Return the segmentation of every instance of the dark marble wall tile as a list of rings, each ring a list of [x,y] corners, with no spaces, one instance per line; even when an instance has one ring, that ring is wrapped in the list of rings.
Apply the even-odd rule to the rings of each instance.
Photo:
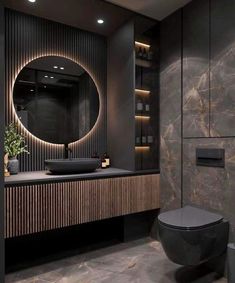
[[[230,138],[226,139],[218,138],[213,139],[190,139],[184,140],[183,155],[183,200],[184,204],[192,204],[206,209],[210,209],[220,213],[230,221],[231,227],[231,235],[235,233],[235,207],[234,209],[235,191],[234,189],[235,185],[235,139]],[[196,166],[196,148],[225,148],[225,168],[217,168]]]
[[[165,140],[181,140],[181,92],[180,83],[181,79],[180,75],[181,69],[181,61],[179,60],[161,72],[160,76],[161,86],[161,100],[160,104],[161,116],[161,138]]]
[[[162,139],[161,149],[162,147],[161,156],[161,209],[170,209],[179,208],[181,204],[181,150],[179,141],[170,140],[166,140]]]
[[[184,137],[209,137],[209,0],[198,0],[193,2],[183,8],[183,89],[183,131]]]
[[[181,36],[180,27],[181,17],[179,13],[169,17],[162,22],[162,30],[161,43],[162,47],[161,84],[161,189],[162,208],[169,209],[180,206],[181,194],[183,193],[183,205],[190,204],[216,211],[224,215],[231,222],[231,235],[235,235],[235,208],[234,204],[235,196],[235,139],[231,137],[235,135],[235,17],[235,0],[195,0],[183,8],[183,36]],[[226,156],[226,163],[225,168],[196,167],[196,147],[225,148]],[[181,152],[181,124],[183,118],[183,152]],[[181,98],[183,102],[183,113],[181,113]],[[179,86],[182,79],[183,89]],[[181,173],[183,173],[183,179],[181,180]],[[181,181],[183,189],[181,192]],[[180,159],[183,153],[183,160]],[[183,44],[181,47],[180,40]]]
[[[184,19],[183,23],[184,29],[183,51],[184,57],[184,70],[183,74],[184,88],[183,92],[184,108],[183,118],[184,122],[184,137],[192,137],[192,139],[184,139],[183,154],[183,200],[184,204],[193,204],[206,209],[211,209],[219,212],[229,219],[231,224],[231,235],[235,233],[235,210],[234,205],[235,193],[234,189],[235,177],[234,169],[235,165],[235,139],[231,138],[216,138],[222,136],[235,136],[235,100],[234,96],[235,86],[235,52],[235,20],[234,16],[235,10],[235,0],[213,0],[209,6],[209,1],[194,1],[184,9]],[[225,168],[200,167],[196,166],[196,147],[224,148],[226,155],[226,163]],[[200,139],[200,137],[209,137],[207,136],[216,137],[212,139]],[[185,28],[189,34],[185,39]],[[196,17],[196,11],[198,11],[198,17]],[[210,65],[208,59],[210,55]],[[188,14],[186,19],[186,10]]]
[[[235,16],[234,18],[235,10],[235,0],[213,0],[211,3],[211,136],[235,136],[235,98],[234,94],[235,90]]]
[[[175,208],[180,206],[181,178],[181,65],[181,12],[177,12],[165,20],[161,23],[161,60],[160,83],[160,98],[161,142],[161,207],[164,209],[168,209]]]

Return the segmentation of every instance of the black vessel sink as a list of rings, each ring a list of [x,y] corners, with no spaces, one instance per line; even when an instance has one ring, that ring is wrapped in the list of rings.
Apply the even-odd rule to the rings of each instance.
[[[91,158],[79,158],[75,159],[63,159],[45,160],[45,168],[54,174],[70,174],[83,173],[87,173],[95,171],[99,166],[100,165],[100,161],[99,159]]]

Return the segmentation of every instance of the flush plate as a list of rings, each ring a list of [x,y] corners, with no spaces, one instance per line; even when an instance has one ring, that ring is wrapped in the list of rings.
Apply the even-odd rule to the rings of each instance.
[[[215,167],[219,167],[224,168],[225,166],[225,150],[220,148],[197,148],[196,151],[196,165],[198,166]]]

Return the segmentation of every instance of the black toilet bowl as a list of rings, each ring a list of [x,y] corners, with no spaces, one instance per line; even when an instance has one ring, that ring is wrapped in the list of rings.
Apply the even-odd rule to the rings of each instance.
[[[192,266],[200,264],[225,253],[227,248],[229,229],[229,225],[228,221],[224,220],[222,216],[200,209],[189,206],[176,210],[167,212],[160,214],[158,218],[159,224],[159,235],[164,250],[169,259],[178,264],[186,266]]]

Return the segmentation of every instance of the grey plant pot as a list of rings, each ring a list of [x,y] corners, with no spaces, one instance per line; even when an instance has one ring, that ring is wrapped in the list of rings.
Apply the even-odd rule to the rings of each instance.
[[[11,175],[15,175],[19,173],[19,162],[17,158],[15,157],[11,157],[13,158],[9,158],[8,166],[8,170]]]

